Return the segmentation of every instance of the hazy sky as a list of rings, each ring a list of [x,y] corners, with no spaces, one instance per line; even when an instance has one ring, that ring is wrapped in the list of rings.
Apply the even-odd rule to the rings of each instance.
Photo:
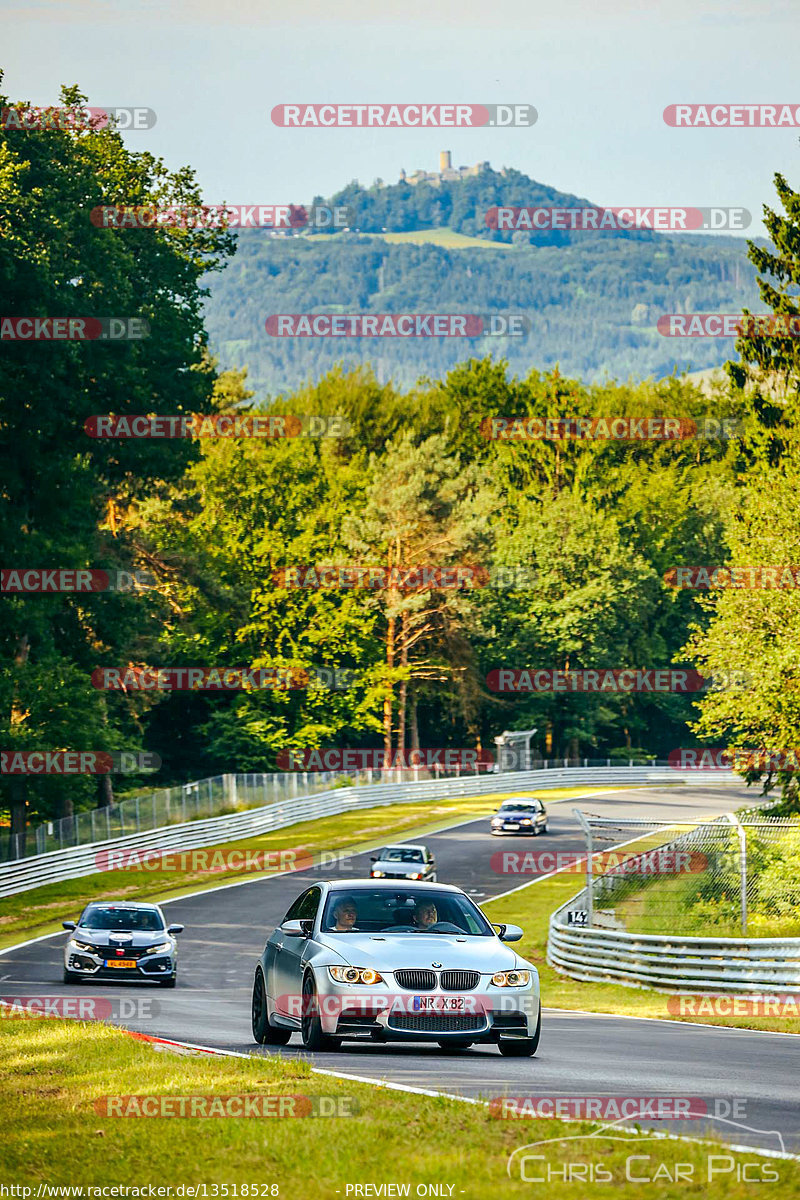
[[[604,204],[743,205],[753,213],[757,233],[762,204],[773,201],[772,175],[779,170],[800,188],[800,129],[671,129],[664,124],[662,110],[673,102],[800,103],[800,0],[642,0],[641,5],[622,0],[460,0],[338,0],[304,0],[295,4],[251,0],[0,0],[5,93],[41,104],[55,102],[61,83],[78,83],[94,105],[142,105],[157,110],[155,129],[125,136],[130,148],[147,148],[172,166],[193,165],[209,203],[302,203],[351,181],[396,180],[401,167],[436,169],[439,149],[452,149],[454,165],[489,160],[494,167],[513,166],[548,184]],[[270,111],[279,102],[524,102],[535,105],[540,118],[533,128],[456,130],[282,129],[272,125]]]

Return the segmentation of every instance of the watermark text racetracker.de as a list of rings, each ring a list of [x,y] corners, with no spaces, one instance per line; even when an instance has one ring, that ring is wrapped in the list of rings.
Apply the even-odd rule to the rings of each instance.
[[[538,114],[534,105],[522,103],[478,104],[474,103],[285,103],[275,105],[270,112],[273,125],[285,128],[457,128],[531,126],[537,122]]]
[[[526,337],[531,328],[531,322],[524,313],[337,313],[314,313],[270,314],[264,324],[269,336],[299,338],[323,337],[382,338],[451,337],[473,339],[484,337]]]
[[[800,315],[790,313],[786,314],[697,313],[691,314],[669,313],[660,315],[655,325],[660,335],[668,337],[765,338],[800,338]]]
[[[491,229],[501,231],[565,231],[610,232],[637,231],[681,232],[715,230],[744,230],[750,225],[752,218],[748,210],[741,207],[673,207],[632,205],[611,207],[582,206],[568,207],[510,207],[492,206],[485,214],[485,223]]]
[[[156,999],[149,997],[94,995],[82,990],[79,994],[67,995],[43,993],[35,995],[0,995],[0,1019],[19,1017],[43,1017],[89,1021],[147,1020],[160,1015],[160,1004]]]
[[[18,105],[0,109],[0,129],[7,130],[36,131],[94,129],[112,128],[121,131],[138,131],[153,128],[157,120],[155,110],[145,106],[123,107],[111,106],[105,107],[47,106]]]
[[[496,763],[491,751],[474,748],[422,748],[389,751],[379,748],[336,747],[326,749],[307,747],[278,751],[277,767],[284,771],[344,771],[375,770],[379,771],[419,769],[436,770],[464,770],[475,772],[481,767],[492,768]]]
[[[127,692],[144,691],[206,691],[299,690],[317,685],[334,690],[341,690],[354,686],[358,673],[353,669],[341,667],[275,668],[178,667],[172,668],[130,667],[121,668],[96,668],[91,674],[91,683],[96,689]]]
[[[140,413],[122,416],[109,413],[88,416],[84,422],[84,431],[93,438],[345,438],[353,431],[353,425],[347,417],[337,413],[305,413],[297,415],[290,413],[181,413],[156,415]]]
[[[744,1120],[748,1114],[746,1098],[710,1097],[656,1094],[647,1096],[637,1095],[592,1095],[536,1094],[496,1097],[489,1102],[489,1116],[494,1119],[512,1120],[528,1117],[545,1119],[612,1121],[622,1119],[649,1120],[699,1120],[711,1117],[733,1117]]]
[[[800,105],[789,103],[674,103],[667,105],[663,111],[664,124],[676,128],[709,128],[738,127],[785,128],[800,127]]]
[[[87,435],[94,438],[144,438],[163,439],[196,438],[254,438],[265,439],[345,437],[352,433],[352,424],[348,418],[339,414],[277,414],[273,413],[209,414],[190,413],[165,415],[145,414],[121,415],[109,414],[95,415],[85,419],[84,428]]]
[[[340,871],[354,871],[351,856],[345,851],[327,851],[313,852],[302,846],[294,848],[282,848],[273,850],[208,848],[182,851],[166,848],[122,848],[99,850],[95,856],[95,867],[102,872],[116,870],[147,872],[187,873],[192,874],[253,873],[276,874],[291,872],[317,870],[325,874],[333,869]]]
[[[752,684],[752,676],[750,672],[730,670],[705,677],[693,669],[679,668],[592,668],[568,670],[562,669],[510,668],[494,668],[486,677],[487,686],[492,692],[521,694],[536,693],[609,693],[626,694],[635,692],[648,693],[680,694],[707,691],[744,690]]]
[[[750,590],[792,590],[800,588],[800,566],[794,565],[725,566],[719,565],[686,565],[669,568],[664,575],[664,581],[668,586],[679,589],[707,590],[728,588]]]
[[[702,852],[664,848],[658,848],[650,851],[637,853],[621,853],[617,851],[603,851],[592,854],[592,875],[616,875],[656,876],[682,874],[701,874],[708,869],[708,856]],[[492,871],[499,874],[547,875],[555,872],[584,874],[587,868],[587,856],[579,852],[547,850],[539,851],[506,850],[493,853],[490,862]]]
[[[138,317],[101,317],[79,316],[62,317],[2,316],[0,320],[0,342],[24,342],[103,341],[117,343],[125,341],[138,341],[150,336],[150,324],[146,319]]]
[[[485,439],[502,441],[585,440],[638,441],[642,440],[677,441],[692,439],[730,439],[736,437],[742,422],[736,419],[701,416],[691,419],[684,418],[611,416],[607,417],[525,417],[494,416],[484,418],[480,425],[480,433]]]
[[[295,564],[273,571],[272,581],[275,586],[288,590],[296,589],[325,590],[329,589],[409,592],[449,590],[468,590],[485,587],[514,590],[526,589],[535,586],[537,572],[529,563],[493,564],[454,564],[447,566],[425,563],[395,566],[390,568],[380,565],[318,564]]]
[[[800,770],[800,748],[777,749],[732,747],[722,748],[698,747],[673,749],[668,756],[668,764],[673,769],[683,771],[736,771],[740,773],[747,771],[768,772]]]
[[[149,572],[140,570],[130,571],[93,568],[1,568],[0,573],[0,594],[45,594],[111,592],[130,593],[155,587],[155,577]]]
[[[349,228],[354,223],[355,211],[347,206],[277,204],[167,205],[146,204],[142,205],[111,205],[97,206],[90,211],[90,221],[96,228],[131,229],[202,229],[225,230],[258,229],[287,232],[332,230]]]
[[[79,751],[45,750],[0,750],[0,775],[39,775],[130,774],[151,773],[160,769],[162,761],[159,755],[152,752],[83,750]]]
[[[184,1095],[144,1094],[108,1095],[96,1098],[94,1108],[98,1116],[112,1118],[255,1118],[262,1119],[355,1117],[360,1113],[358,1097],[337,1095],[269,1094],[262,1093],[243,1094],[194,1094]]]

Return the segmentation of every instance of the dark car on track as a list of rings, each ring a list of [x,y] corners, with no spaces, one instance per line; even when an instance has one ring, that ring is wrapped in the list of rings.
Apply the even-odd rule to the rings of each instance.
[[[496,815],[491,819],[491,833],[495,835],[510,833],[517,835],[535,835],[548,832],[547,813],[542,801],[534,797],[525,797],[506,801],[495,811]]]

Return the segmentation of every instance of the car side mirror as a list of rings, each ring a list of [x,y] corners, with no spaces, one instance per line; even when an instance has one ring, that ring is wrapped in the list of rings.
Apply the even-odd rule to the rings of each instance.
[[[370,857],[370,861],[373,862],[379,861],[378,856],[373,855]]]
[[[501,941],[508,942],[515,942],[520,940],[523,936],[523,932],[522,928],[514,924],[503,924],[493,925]]]
[[[167,933],[172,935],[176,935],[182,933],[185,927],[183,924],[172,924],[167,927]]]
[[[293,919],[286,921],[278,928],[288,937],[309,937],[314,923],[308,920]]]
[[[76,922],[67,920],[69,921],[62,921],[62,926],[65,930],[72,931],[76,930]]]

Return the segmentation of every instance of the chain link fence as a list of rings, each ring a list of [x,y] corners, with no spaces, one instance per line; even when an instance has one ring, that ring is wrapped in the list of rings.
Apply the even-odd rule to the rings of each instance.
[[[512,772],[527,769],[521,755],[506,751],[497,764],[477,763],[474,769],[440,767],[379,770],[269,773],[225,774],[140,795],[112,805],[45,822],[29,827],[24,835],[6,832],[0,839],[0,862],[10,862],[21,858],[236,811],[241,811],[301,796],[310,796],[337,786],[360,786],[383,782],[411,782],[479,774]],[[546,759],[530,756],[530,770],[605,766],[670,765],[652,758]]]
[[[800,936],[800,819],[774,818],[755,809],[702,822],[665,822],[607,817],[575,811],[586,838],[586,887],[566,909],[566,924],[642,934],[711,937],[743,936],[772,938]]]

